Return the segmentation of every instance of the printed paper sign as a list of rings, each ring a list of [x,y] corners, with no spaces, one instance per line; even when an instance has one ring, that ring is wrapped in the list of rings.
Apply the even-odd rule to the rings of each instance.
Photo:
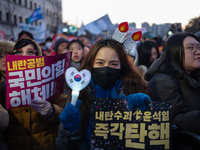
[[[5,32],[4,31],[0,31],[0,40],[6,39],[5,38]]]
[[[109,150],[113,149],[118,150],[124,149],[123,150],[171,150],[171,116],[170,112],[171,110],[171,106],[169,103],[157,102],[153,101],[151,102],[147,102],[147,108],[145,111],[137,110],[133,111],[129,110],[127,100],[123,99],[114,99],[98,98],[94,98],[93,101],[92,125],[91,140],[91,150],[101,149],[104,150]]]
[[[6,84],[7,82],[6,89],[6,95],[7,99],[6,106],[7,109],[21,107],[25,107],[29,105],[26,105],[32,101],[30,100],[37,99],[41,99],[45,100],[50,101],[54,100],[63,90],[64,84],[66,83],[64,74],[66,70],[70,65],[71,53],[64,54],[52,56],[24,56],[6,55]]]

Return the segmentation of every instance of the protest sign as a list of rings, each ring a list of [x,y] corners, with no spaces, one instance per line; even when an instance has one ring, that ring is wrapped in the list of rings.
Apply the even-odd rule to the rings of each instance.
[[[6,39],[5,38],[5,32],[4,31],[0,31],[0,40]]]
[[[63,90],[65,82],[65,78],[64,74],[66,70],[70,65],[71,53],[67,53],[59,55],[51,56],[24,56],[6,55],[6,84],[7,82],[6,89],[6,95],[7,99],[6,106],[7,109],[20,107],[24,107],[34,99],[41,99],[51,101],[57,97]]]
[[[147,107],[145,111],[138,110],[132,111],[128,109],[128,103],[126,99],[114,99],[98,98],[94,98],[93,101],[92,125],[91,140],[91,149],[93,150],[98,149],[109,150],[113,149],[118,150],[124,149],[125,150],[140,150],[144,149],[153,150],[171,150],[171,117],[170,110],[171,112],[171,107],[170,103],[157,102],[155,101],[147,102]]]
[[[50,33],[51,32],[47,29],[46,24],[46,22],[44,21],[42,21],[41,25],[37,25],[39,26],[23,23],[18,23],[17,26],[17,32],[15,32],[15,39],[17,42],[19,34],[22,30],[27,31],[33,34],[34,40],[35,41],[39,43],[40,42],[44,42],[47,37],[51,35],[49,35]]]

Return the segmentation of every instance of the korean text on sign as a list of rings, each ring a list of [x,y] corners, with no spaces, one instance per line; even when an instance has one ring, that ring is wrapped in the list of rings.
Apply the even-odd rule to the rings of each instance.
[[[28,56],[24,59],[18,58],[21,60],[12,59],[7,61],[7,67],[8,71],[6,75],[6,79],[8,84],[7,89],[7,108],[13,108],[27,106],[27,104],[31,102],[31,100],[36,99],[50,100],[51,97],[54,96],[57,91],[58,86],[63,85],[64,76],[64,72],[67,66],[66,65],[66,59],[64,55],[60,58],[55,59],[52,62],[52,58],[45,56],[47,57],[41,57],[33,56],[33,59]],[[60,81],[61,79],[62,77],[62,81]]]

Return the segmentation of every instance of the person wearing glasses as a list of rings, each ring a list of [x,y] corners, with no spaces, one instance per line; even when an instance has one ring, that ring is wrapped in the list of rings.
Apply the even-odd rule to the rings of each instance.
[[[10,150],[24,149],[25,150],[55,150],[55,140],[57,136],[58,127],[59,125],[59,121],[58,117],[62,111],[65,105],[66,101],[66,97],[61,93],[56,99],[50,102],[43,100],[32,100],[28,107],[14,108],[8,110],[10,118],[7,133],[6,132],[7,138],[7,143]],[[30,39],[21,39],[17,41],[12,50],[12,55],[33,56],[42,56],[42,52],[38,44],[34,40]]]
[[[6,87],[6,80],[5,82],[6,76],[6,62],[5,55],[10,54],[11,54],[12,47],[13,47],[15,43],[11,41],[5,40],[0,40],[0,121],[0,149],[3,150],[8,150],[8,148],[6,144],[5,138],[5,134],[4,133],[6,128],[7,128],[9,121],[9,116],[8,111],[4,108],[6,108],[6,93],[5,95]]]
[[[164,51],[161,56],[152,64],[145,75],[145,80],[149,81],[148,85],[150,92],[152,101],[172,102],[172,124],[176,125],[180,130],[192,132],[200,135],[200,73],[200,42],[194,34],[184,32],[186,33],[177,33],[173,35],[167,40],[165,44]]]
[[[29,56],[42,56],[41,50],[38,44],[33,40],[26,38],[25,39],[21,39],[17,41],[12,50],[12,54],[16,55]]]

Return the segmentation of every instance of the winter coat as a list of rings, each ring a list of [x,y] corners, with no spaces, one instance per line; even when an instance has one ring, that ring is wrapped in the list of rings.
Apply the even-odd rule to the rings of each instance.
[[[200,76],[194,77],[185,73],[181,68],[172,61],[170,61],[170,64],[164,64],[163,62],[160,68],[157,67],[161,64],[164,55],[163,53],[162,57],[157,59],[148,70],[146,74],[145,73],[145,78],[148,82],[149,81],[148,85],[150,92],[150,94],[152,101],[156,101],[171,102],[172,104],[172,123],[178,126],[180,130],[188,131],[200,134],[200,111],[199,113],[200,107]]]
[[[65,129],[62,123],[60,123],[58,132],[58,136],[56,140],[56,149],[59,150],[72,150],[74,149],[87,150],[89,146],[87,145],[90,145],[90,141],[88,141],[86,137],[83,137],[83,128],[81,128],[78,130],[71,133]],[[96,97],[96,90],[98,90],[94,87],[92,88],[89,86],[87,86],[87,92],[89,95],[90,100],[88,101],[92,101],[92,98]],[[124,95],[124,94],[123,90],[124,86],[120,86],[116,91],[118,95]],[[91,110],[92,112],[92,107]]]
[[[0,103],[0,116],[1,120],[0,125],[0,132],[3,132],[6,128],[8,126],[9,120],[9,116],[7,111]]]
[[[4,140],[4,136],[3,132],[6,128],[8,125],[9,120],[9,116],[7,110],[3,107],[3,103],[5,100],[5,94],[3,93],[2,84],[3,83],[5,79],[2,77],[0,81],[0,116],[1,120],[0,125],[0,140]],[[0,75],[1,77],[1,73]]]
[[[1,120],[0,125],[0,139],[4,139],[3,132],[7,127],[9,122],[9,117],[8,112],[3,106],[4,102],[2,101],[5,101],[5,94],[2,92],[4,92],[2,88],[3,88],[2,84],[5,79],[2,78],[2,80],[0,80],[0,116]]]
[[[58,117],[62,111],[65,105],[66,101],[66,97],[64,97],[68,95],[59,94],[61,95],[53,101],[51,103],[54,109],[54,114],[52,118],[50,119],[45,119],[41,114],[37,112],[33,109],[29,107],[25,107],[9,109],[9,114],[10,118],[9,125],[7,131],[7,145],[9,146],[10,150],[19,150],[17,149],[24,150],[55,150],[55,145],[54,143],[57,136],[58,127],[60,123]]]
[[[60,123],[58,117],[62,111],[65,106],[68,95],[63,95],[63,93],[61,93],[55,100],[51,101],[51,104],[54,110],[54,112],[53,117],[49,119],[45,119],[41,114],[37,112],[33,109],[29,107],[13,108],[8,110],[10,119],[6,134],[7,145],[9,146],[10,150],[55,150],[55,140],[57,136],[58,127]],[[39,55],[40,57],[42,53],[40,47]]]
[[[3,133],[6,128],[7,128],[9,121],[9,116],[8,111],[4,108],[3,104],[5,103],[2,101],[5,101],[5,94],[4,94],[2,89],[1,88],[2,88],[2,84],[4,80],[3,78],[0,82],[0,115],[1,120],[0,125],[0,140],[5,140],[4,135]]]
[[[1,70],[0,73],[0,116],[1,120],[0,127],[0,140],[3,140],[4,139],[4,135],[3,132],[7,126],[9,121],[9,116],[7,110],[6,111],[5,106],[4,102],[6,101],[5,97],[6,99],[5,90],[4,92],[5,88],[3,83],[5,80],[5,79],[1,73]],[[0,40],[0,55],[2,54],[6,55],[4,54],[10,54],[13,46],[14,46],[15,43],[11,41],[5,40]]]
[[[5,80],[1,74],[0,72],[0,79],[1,77],[0,82],[0,119],[1,117],[0,126],[0,149],[5,150],[9,150],[6,144],[5,136],[5,132],[9,122],[9,116],[8,112],[3,105],[4,105],[6,96],[5,93],[5,84],[4,82]]]

